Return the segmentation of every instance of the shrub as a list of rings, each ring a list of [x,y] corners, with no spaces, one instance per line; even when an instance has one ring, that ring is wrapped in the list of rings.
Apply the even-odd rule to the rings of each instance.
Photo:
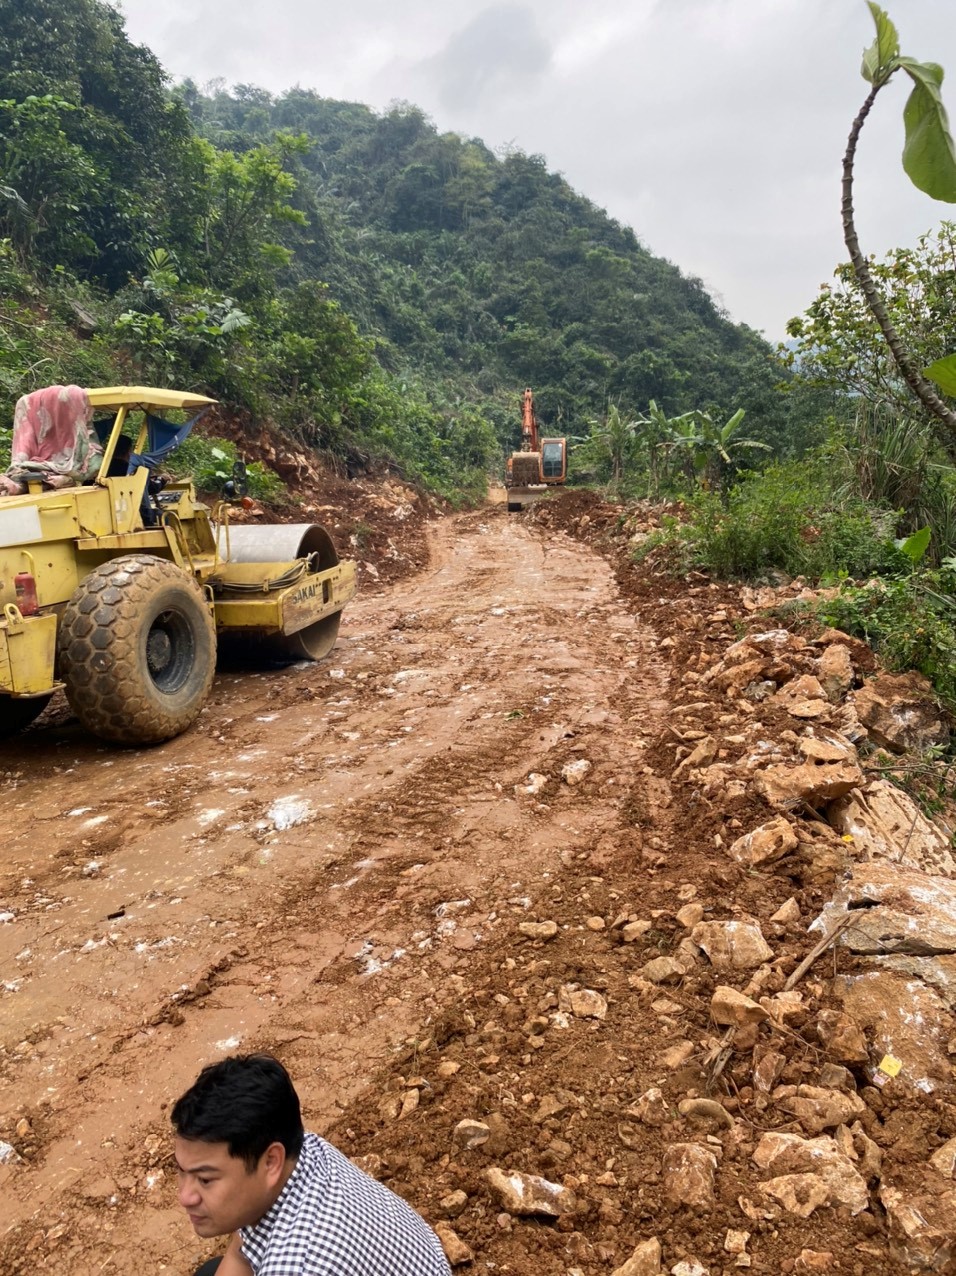
[[[956,551],[956,471],[944,446],[926,421],[894,413],[862,400],[858,403],[854,427],[833,431],[832,452],[838,464],[842,462],[848,476],[843,488],[871,504],[901,511],[900,534],[907,534],[929,525],[933,533],[929,551],[930,561],[935,564]]]
[[[822,455],[805,461],[771,465],[762,472],[745,475],[723,498],[710,491],[699,492],[687,501],[688,522],[668,530],[665,541],[682,543],[690,563],[724,577],[755,578],[774,570],[821,579],[860,576],[901,569],[905,562],[892,540],[895,515],[860,501],[836,495]]]
[[[231,477],[235,461],[240,458],[237,446],[228,440],[192,433],[170,458],[166,467],[174,474],[191,477],[197,488],[209,492],[220,492],[225,481]],[[260,501],[275,502],[286,493],[285,485],[276,473],[257,461],[247,465],[248,490],[250,496]]]
[[[941,699],[952,711],[956,711],[956,603],[953,596],[956,589],[956,574],[949,569],[919,571],[858,586],[845,584],[836,597],[819,605],[816,612],[825,623],[865,639],[876,651],[887,668],[893,671],[917,670],[930,680]]]
[[[112,355],[98,340],[82,341],[55,313],[57,306],[75,296],[86,304],[86,295],[61,283],[62,293],[55,296],[43,294],[36,283],[20,266],[8,240],[0,240],[0,469],[5,469],[9,461],[14,406],[20,396],[51,384],[71,383],[86,386],[114,384],[122,380]]]
[[[356,399],[352,413],[354,442],[395,462],[404,476],[457,507],[479,503],[486,496],[488,472],[501,467],[500,453],[493,426],[482,412],[467,404],[441,402],[422,385],[411,377],[400,378],[374,369],[361,385],[361,399]]]

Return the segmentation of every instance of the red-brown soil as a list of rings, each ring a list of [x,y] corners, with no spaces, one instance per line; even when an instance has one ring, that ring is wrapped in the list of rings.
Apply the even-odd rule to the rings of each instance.
[[[451,517],[367,479],[340,479],[316,495],[307,514],[335,529],[341,549],[375,568],[344,617],[339,647],[323,665],[222,673],[196,729],[158,749],[114,750],[86,737],[62,709],[0,749],[0,913],[13,915],[0,925],[0,1134],[23,1159],[1,1167],[0,1273],[190,1272],[213,1248],[196,1240],[176,1203],[167,1109],[205,1063],[233,1050],[273,1050],[296,1077],[309,1126],[329,1137],[437,1223],[447,1194],[462,1188],[469,1201],[450,1225],[474,1253],[473,1270],[537,1276],[611,1272],[649,1235],[661,1239],[666,1268],[691,1257],[713,1272],[736,1270],[724,1243],[728,1229],[747,1229],[753,1272],[789,1271],[803,1248],[831,1252],[833,1268],[856,1275],[904,1270],[890,1255],[883,1213],[820,1209],[808,1218],[746,1220],[738,1204],[764,1176],[749,1159],[764,1128],[800,1128],[752,1104],[752,1049],[730,1057],[715,1094],[739,1121],[734,1133],[677,1116],[678,1100],[706,1090],[713,972],[703,964],[677,984],[649,988],[635,976],[649,959],[672,952],[684,933],[674,913],[695,901],[712,917],[757,916],[774,951],[772,992],[815,943],[805,928],[827,896],[829,881],[744,871],[720,849],[756,816],[745,803],[726,811],[672,778],[677,712],[690,701],[683,661],[731,643],[746,620],[735,589],[699,579],[675,582],[634,566],[606,534],[618,511],[572,491],[516,517],[498,505]],[[921,1096],[893,1084],[869,1099],[864,1123],[898,1177],[956,1130],[950,1095]],[[481,1176],[491,1164],[541,1175],[574,1188],[578,1211],[552,1222],[503,1215]],[[714,1209],[694,1212],[672,1206],[662,1193],[661,1154],[668,1143],[708,1140],[719,1160]],[[825,1061],[809,1018],[762,1040],[787,1056],[781,1082],[815,1082]],[[562,985],[598,990],[609,1006],[605,1020],[555,1017]],[[657,1128],[627,1113],[650,1086],[662,1088],[670,1116]],[[839,952],[806,977],[815,1005],[828,1005],[828,979],[853,961]],[[453,1129],[465,1117],[487,1122],[491,1140],[470,1152],[455,1144]],[[653,923],[637,943],[622,943],[617,921],[629,915]],[[803,925],[765,922],[790,895],[800,904]],[[556,921],[556,938],[531,941],[517,927],[527,921]],[[593,764],[580,784],[566,783],[562,768],[581,759]],[[679,1069],[661,1060],[680,1041],[693,1046]],[[545,1096],[559,1096],[555,1115],[537,1115]],[[721,714],[713,705],[699,711],[708,730]]]

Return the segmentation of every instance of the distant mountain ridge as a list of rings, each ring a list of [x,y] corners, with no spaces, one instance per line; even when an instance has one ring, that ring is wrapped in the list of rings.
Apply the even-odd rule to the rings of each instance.
[[[378,334],[382,358],[395,367],[407,362],[450,377],[468,394],[479,397],[532,384],[544,417],[567,427],[601,411],[609,400],[640,411],[653,398],[673,412],[706,405],[729,411],[742,405],[771,427],[782,406],[773,388],[786,374],[761,335],[723,315],[700,282],[645,249],[636,236],[547,169],[544,157],[513,151],[497,156],[479,140],[439,132],[418,108],[404,103],[381,115],[360,104],[337,101],[297,88],[277,97],[249,85],[204,95],[189,81],[176,90],[198,129],[218,145],[242,149],[282,129],[307,135],[311,148],[298,160],[301,204],[310,222],[296,242],[295,271],[321,277],[363,329]]]

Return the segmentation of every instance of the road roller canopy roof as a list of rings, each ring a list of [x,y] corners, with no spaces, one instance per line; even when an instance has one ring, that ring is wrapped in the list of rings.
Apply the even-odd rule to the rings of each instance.
[[[216,400],[201,394],[164,388],[137,386],[92,387],[86,391],[94,416],[93,428],[102,446],[103,454],[97,481],[102,483],[112,475],[132,473],[140,466],[153,469],[184,442],[196,422]],[[128,455],[121,454],[113,460],[131,413],[143,415],[134,439],[129,435]],[[194,415],[184,423],[178,424],[164,419],[158,413],[160,409],[193,411]],[[96,416],[97,413],[109,413],[108,417]]]
[[[117,410],[121,407],[134,408],[198,409],[216,404],[216,400],[200,394],[161,388],[137,386],[112,386],[86,389],[91,406],[96,410]]]

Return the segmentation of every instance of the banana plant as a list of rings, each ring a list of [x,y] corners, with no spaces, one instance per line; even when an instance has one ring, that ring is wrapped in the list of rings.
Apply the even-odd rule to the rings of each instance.
[[[592,446],[592,451],[610,467],[611,483],[616,492],[619,488],[633,450],[634,443],[641,421],[621,413],[618,405],[610,405],[603,420],[594,419],[590,421],[590,435],[588,441]]]
[[[864,52],[861,71],[864,79],[872,86],[852,125],[843,161],[842,206],[844,238],[860,289],[884,336],[904,380],[923,405],[956,434],[956,414],[939,396],[936,386],[948,395],[956,396],[956,355],[948,355],[921,370],[898,334],[882,298],[872,278],[856,232],[853,203],[853,167],[860,132],[878,94],[899,70],[911,78],[913,86],[904,109],[905,141],[902,160],[904,169],[918,189],[938,200],[956,204],[956,154],[941,93],[944,71],[939,65],[901,56],[897,30],[885,11],[871,0],[866,0],[876,26],[876,42]]]
[[[698,410],[686,413],[669,421],[669,448],[675,452],[684,452],[689,459],[691,475],[703,486],[722,485],[733,464],[732,453],[745,449],[771,450],[769,445],[755,439],[734,437],[745,415],[745,409],[737,409],[724,424],[717,423],[709,412]]]
[[[671,420],[657,404],[655,400],[651,399],[648,406],[648,411],[633,418],[632,424],[636,450],[643,461],[646,472],[646,494],[649,499],[656,499],[661,493],[664,462],[671,430]]]

